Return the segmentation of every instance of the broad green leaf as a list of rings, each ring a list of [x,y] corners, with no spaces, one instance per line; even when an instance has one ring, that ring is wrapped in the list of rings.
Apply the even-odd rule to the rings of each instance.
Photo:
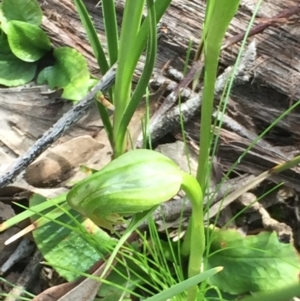
[[[24,61],[29,62],[33,62],[38,60],[45,55],[46,52],[50,51],[52,47],[49,39],[45,32],[37,26],[20,21],[10,21],[8,24],[8,28],[7,33],[9,45],[11,49],[15,56]]]
[[[4,34],[0,34],[0,53],[1,55],[5,55],[12,54],[12,52],[9,45],[7,38],[7,35]],[[0,32],[1,33],[1,30]]]
[[[279,242],[276,233],[263,232],[257,235],[244,236],[236,230],[214,230],[210,229],[212,240],[210,251],[211,255],[207,258],[208,264],[208,268],[221,265],[225,268],[223,271],[209,279],[210,284],[215,285],[220,289],[231,294],[240,294],[249,292],[268,291],[281,288],[298,283],[299,279],[300,260],[297,252],[292,244]]]
[[[1,27],[6,34],[7,31],[8,22],[15,20],[22,21],[34,25],[39,26],[42,21],[42,11],[37,1],[35,0],[3,0],[2,2],[1,9],[2,11],[0,19]]]
[[[12,54],[10,55],[0,55],[0,84],[10,87],[15,86],[23,85],[29,82],[34,78],[36,71],[37,65],[34,63],[30,63],[22,61]]]
[[[25,84],[33,79],[36,71],[36,67],[37,67],[35,63],[30,63],[24,62],[19,59],[12,53],[8,43],[6,35],[2,34],[0,37],[0,84],[11,87],[12,86],[16,86]]]
[[[62,47],[54,50],[54,56],[56,61],[54,66],[43,69],[39,75],[37,80],[39,84],[48,84],[51,89],[58,88],[63,88],[64,90],[62,97],[74,101],[79,101],[82,97],[86,95],[91,85],[95,81],[91,81],[88,69],[87,64],[84,57],[80,53],[74,49],[67,47]]]
[[[84,220],[84,218],[72,210],[69,213],[78,221],[79,225],[74,223],[74,221],[66,214],[64,214],[56,220],[67,225],[65,226],[59,225],[56,221],[52,221],[33,232],[33,236],[38,248],[49,264],[53,266],[58,273],[67,280],[71,281],[77,278],[81,273],[85,272],[98,260],[112,248],[115,243],[115,240],[109,237],[109,235],[90,222],[90,220]],[[38,195],[36,195],[30,199],[30,205],[33,206],[46,200],[46,199]],[[76,227],[76,232],[72,231],[68,226],[72,228]]]
[[[284,287],[284,288],[277,289],[273,291],[269,292],[254,294],[245,298],[242,299],[242,301],[289,301],[294,300],[299,298],[294,298],[295,296],[299,296],[300,294],[300,284],[297,283],[296,285]]]

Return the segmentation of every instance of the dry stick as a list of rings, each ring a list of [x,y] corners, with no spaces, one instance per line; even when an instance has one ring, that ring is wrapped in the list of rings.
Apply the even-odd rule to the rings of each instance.
[[[207,213],[204,219],[205,222],[208,222],[210,218],[216,216],[219,211],[222,210],[231,204],[235,200],[231,199],[230,201],[224,202],[223,199],[231,193],[241,187],[253,180],[256,177],[253,175],[249,175],[245,174],[236,178],[230,179],[223,183],[221,183],[217,190],[217,194],[213,188],[204,198],[204,204],[210,202],[212,206],[209,211],[209,216]],[[178,199],[173,199],[170,201],[161,204],[154,212],[152,216],[153,220],[157,223],[171,223],[175,221],[177,222],[181,215],[183,219],[181,223],[191,216],[192,208],[190,202],[186,202],[186,198],[180,198]],[[140,231],[146,230],[148,226],[148,221],[145,221],[138,227]],[[121,231],[123,229],[123,225],[115,226],[115,230]]]
[[[45,150],[65,133],[69,128],[83,117],[87,113],[91,106],[93,102],[94,97],[98,91],[104,92],[108,90],[112,85],[114,83],[116,71],[116,65],[117,64],[113,65],[101,79],[83,99],[75,105],[67,112],[54,124],[52,128],[45,132],[42,137],[35,142],[28,150],[28,151],[17,159],[12,165],[9,169],[9,171],[0,177],[0,188],[2,188],[9,184],[13,182],[17,176]]]
[[[284,10],[275,16],[276,17],[268,18],[264,19],[264,21],[253,27],[250,31],[248,37],[250,37],[256,34],[261,33],[267,28],[271,26],[278,26],[278,24],[286,24],[288,20],[288,18],[300,12],[300,5],[296,5]],[[245,36],[245,32],[243,32],[228,39],[224,44],[221,49],[223,50],[224,49],[231,45],[243,40],[244,36]]]
[[[261,217],[264,228],[268,230],[274,231],[276,232],[278,237],[281,242],[289,243],[293,243],[293,232],[290,226],[287,225],[272,218],[268,212],[260,202],[258,202],[256,196],[252,193],[246,192],[248,193],[244,193],[239,199],[239,202],[243,205],[249,209],[254,211],[258,213]]]
[[[178,105],[169,111],[164,115],[157,119],[156,123],[150,125],[151,137],[152,140],[155,141],[177,127],[181,119],[185,122],[191,119],[196,113],[198,111],[201,104],[203,91],[200,91],[197,95],[189,99],[179,107]],[[242,57],[241,62],[238,67],[236,71],[235,77],[234,84],[241,84],[246,82],[250,79],[251,68],[255,60],[256,56],[256,51],[255,40],[249,44],[249,45]],[[226,85],[228,77],[230,76],[234,68],[230,66],[218,77],[215,86],[215,95],[218,96],[222,93]]]
[[[229,202],[225,203],[222,201],[225,197],[238,189],[255,178],[255,176],[246,174],[229,180],[220,184],[216,192],[211,188],[211,192],[204,196],[204,205],[209,202],[210,206],[214,205],[215,209],[209,211],[209,218],[213,217],[221,210],[231,204]],[[164,214],[164,221],[168,222],[178,218],[183,209],[183,215],[190,217],[192,209],[190,202],[186,202],[186,199],[178,199],[168,202],[164,203],[154,212],[153,217],[154,221],[162,220],[162,211]],[[206,216],[204,220],[209,220]]]
[[[31,289],[33,285],[39,276],[40,272],[42,268],[41,262],[43,258],[42,254],[37,250],[31,258],[29,262],[26,267],[21,274],[17,282],[17,283],[9,293],[5,300],[5,301],[20,300],[21,298],[30,287]]]

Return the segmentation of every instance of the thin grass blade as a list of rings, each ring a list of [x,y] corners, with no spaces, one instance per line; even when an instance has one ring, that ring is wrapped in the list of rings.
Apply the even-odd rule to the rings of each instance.
[[[158,294],[145,300],[146,301],[157,301],[168,300],[173,297],[177,295],[191,287],[196,285],[201,282],[205,280],[219,272],[224,268],[221,267],[216,267],[214,268],[206,271],[202,273],[183,281]]]
[[[102,8],[104,20],[105,30],[107,42],[108,50],[110,65],[111,66],[117,61],[118,55],[118,30],[116,16],[116,12],[114,0],[104,0],[106,1],[102,1]]]
[[[102,74],[104,74],[108,71],[109,67],[108,63],[106,59],[105,53],[97,34],[95,27],[84,4],[82,0],[74,0],[75,5],[81,21],[84,27],[89,41],[92,47],[95,57],[96,58]]]

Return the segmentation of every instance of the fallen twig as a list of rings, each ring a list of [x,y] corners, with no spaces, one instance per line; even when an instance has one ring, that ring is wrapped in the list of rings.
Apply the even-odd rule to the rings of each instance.
[[[271,18],[267,18],[251,29],[248,35],[248,37],[250,37],[257,34],[262,32],[269,27],[274,26],[278,26],[279,24],[283,24],[283,25],[287,23],[290,17],[300,12],[300,5],[296,5],[284,10],[275,16]],[[234,44],[243,40],[246,33],[246,31],[245,31],[230,38],[226,40],[221,49],[224,49]]]
[[[163,225],[167,225],[170,223],[173,225],[179,226],[183,222],[187,220],[191,216],[192,207],[190,202],[183,198],[179,198],[162,204],[155,210],[152,217],[155,222]],[[204,204],[214,205],[213,209],[209,211],[209,215],[205,215],[205,220],[208,221],[208,219],[214,217],[219,211],[223,209],[231,203],[222,201],[225,197],[242,186],[243,186],[254,178],[254,176],[248,174],[223,182],[213,189],[210,189],[211,192],[204,197]],[[148,221],[145,221],[138,229],[143,230],[148,227]],[[177,220],[181,218],[182,213],[182,220]]]

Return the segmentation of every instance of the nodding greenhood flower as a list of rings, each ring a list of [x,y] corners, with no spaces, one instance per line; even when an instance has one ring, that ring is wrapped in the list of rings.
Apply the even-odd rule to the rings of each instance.
[[[180,189],[184,190],[192,204],[192,214],[183,249],[185,249],[190,256],[188,273],[190,277],[199,273],[205,244],[205,236],[203,223],[202,192],[200,187],[196,179],[187,173],[181,171],[177,165],[169,158],[155,151],[139,149],[127,152],[111,162],[101,170],[83,180],[74,186],[67,195],[67,202],[73,208],[89,218],[99,226],[112,230],[114,225],[123,221],[123,217],[141,212],[152,208],[170,199],[177,194]],[[196,285],[189,292],[190,296],[194,296],[197,289]]]
[[[67,202],[71,207],[89,218],[100,226],[111,230],[113,225],[118,223],[123,222],[123,217],[147,210],[161,203],[170,199],[177,194],[181,187],[183,180],[183,174],[175,163],[167,157],[157,152],[149,150],[140,149],[130,151],[122,155],[108,164],[103,169],[88,177],[74,186],[67,195]]]

